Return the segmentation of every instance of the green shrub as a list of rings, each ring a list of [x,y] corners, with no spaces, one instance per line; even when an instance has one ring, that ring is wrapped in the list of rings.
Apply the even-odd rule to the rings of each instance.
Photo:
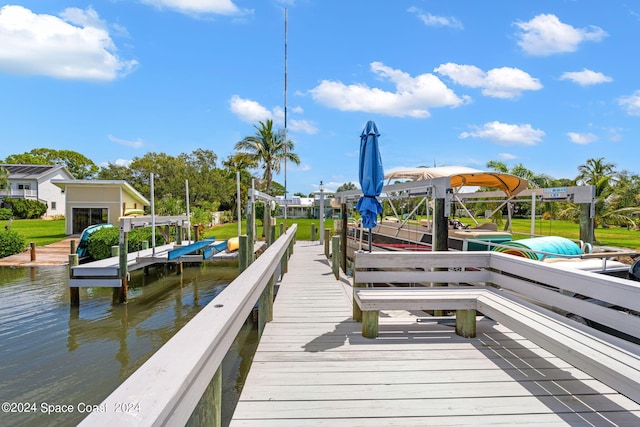
[[[3,204],[6,208],[10,208],[14,217],[21,219],[37,219],[44,215],[48,209],[46,204],[36,200],[24,199],[8,199],[4,198]]]
[[[20,234],[14,231],[10,230],[2,230],[0,233],[0,258],[2,258],[15,254],[22,252],[25,248],[25,242],[24,237]]]
[[[8,208],[0,208],[0,220],[8,220],[12,218],[13,216],[12,210]]]
[[[88,240],[88,250],[89,254],[93,259],[97,260],[111,257],[111,247],[119,244],[120,229],[117,227],[106,227],[98,230],[91,234]],[[136,252],[142,249],[142,241],[147,241],[151,247],[151,228],[142,228],[133,230],[128,233],[128,253]],[[167,244],[160,232],[156,232],[156,246]]]

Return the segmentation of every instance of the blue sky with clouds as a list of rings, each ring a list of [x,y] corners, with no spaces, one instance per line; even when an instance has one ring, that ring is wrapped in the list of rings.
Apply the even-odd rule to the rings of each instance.
[[[213,150],[221,161],[232,153],[235,142],[254,133],[257,122],[271,117],[280,129],[284,124],[284,8],[288,14],[287,132],[303,162],[286,167],[288,193],[316,191],[321,179],[330,190],[348,181],[357,182],[359,136],[367,120],[374,120],[381,134],[380,145],[385,171],[401,167],[459,165],[483,169],[489,160],[499,160],[558,178],[575,178],[578,166],[588,159],[603,157],[619,169],[639,174],[640,100],[639,60],[640,3],[633,1],[581,1],[559,0],[522,1],[244,0],[75,0],[15,1],[0,6],[0,158],[41,147],[79,151],[97,164],[123,163],[151,151],[175,155],[201,148]]]

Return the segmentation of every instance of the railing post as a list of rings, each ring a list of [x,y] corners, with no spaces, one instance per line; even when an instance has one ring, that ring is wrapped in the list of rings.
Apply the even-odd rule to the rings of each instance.
[[[249,244],[248,240],[249,240],[247,235],[240,235],[239,238],[238,261],[238,265],[239,273],[242,273],[247,268],[249,264],[247,247]]]
[[[291,244],[289,244],[282,257],[280,263],[280,280],[281,280],[288,269],[288,261],[290,248]]]
[[[261,337],[266,323],[270,322],[273,318],[273,310],[274,288],[274,284],[275,280],[273,274],[269,281],[265,287],[259,299],[258,310],[258,336]]]
[[[266,202],[265,201],[264,208],[263,229],[263,233],[268,246],[270,246],[272,242],[268,241],[270,240],[271,232],[271,215],[270,204]]]
[[[330,251],[330,230],[326,229],[324,231],[324,250],[325,256],[328,260],[329,259]]]
[[[316,240],[316,228],[314,223],[312,223],[311,226],[311,240],[312,242]]]
[[[269,246],[270,246],[275,242],[276,238],[276,230],[275,226],[271,226],[270,229]]]
[[[222,387],[222,366],[219,366],[212,379],[197,405],[186,424],[186,426],[191,427],[208,426],[217,427],[221,426]]]
[[[470,309],[468,310],[456,310],[456,334],[463,337],[468,338],[476,338],[476,309]]]
[[[247,260],[247,265],[253,261],[253,250],[255,239],[255,205],[251,203],[248,204],[246,223],[246,227],[247,245],[251,247],[251,250],[249,254],[249,258]]]
[[[337,281],[340,277],[340,236],[332,236],[332,253],[331,257],[332,263],[332,269]]]
[[[79,307],[79,287],[70,287],[70,303],[71,307]],[[73,253],[69,255],[69,264],[68,268],[69,272],[69,278],[73,278],[73,272],[72,267],[79,265],[79,257],[77,253]]]

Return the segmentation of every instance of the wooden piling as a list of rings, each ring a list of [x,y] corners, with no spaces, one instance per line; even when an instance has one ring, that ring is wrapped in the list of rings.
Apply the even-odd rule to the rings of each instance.
[[[261,337],[266,323],[270,322],[273,318],[274,285],[275,281],[274,277],[272,276],[267,284],[264,289],[259,299],[258,308],[258,336]]]
[[[70,303],[71,307],[79,307],[79,301],[80,303],[79,294],[79,287],[70,287]],[[73,278],[73,272],[72,267],[79,265],[79,256],[75,253],[71,253],[69,256],[69,263],[68,268],[69,278]]]
[[[332,269],[337,281],[340,277],[340,236],[333,236],[332,239],[332,256],[331,254]]]
[[[263,232],[267,246],[270,246],[272,242],[268,241],[270,240],[271,232],[270,233],[271,227],[271,214],[270,207],[269,203],[265,203],[264,206]]]
[[[275,226],[271,226],[270,229],[269,246],[270,246],[275,242],[276,238],[276,230]]]
[[[36,243],[34,242],[30,242],[29,247],[30,245],[30,261],[32,262],[36,261]]]
[[[205,426],[220,427],[222,424],[221,416],[222,398],[222,366],[219,366],[197,405],[186,424],[187,427],[194,427]]]
[[[311,240],[312,242],[316,240],[316,227],[314,223],[312,223],[311,226]]]
[[[362,333],[363,337],[370,338],[375,338],[378,336],[379,324],[379,311],[367,311],[362,313]]]
[[[249,243],[248,235],[240,235],[239,238],[238,261],[238,265],[239,273],[240,274],[248,267],[249,263],[247,253],[247,247]]]
[[[119,258],[119,270],[121,282],[121,286],[119,289],[118,298],[119,303],[127,303],[128,283],[128,262],[127,258],[128,252],[128,233],[124,232],[120,235]],[[114,290],[118,289],[118,288],[114,288]]]
[[[72,240],[74,239],[70,240],[70,254],[75,254],[76,252],[76,240]]]
[[[246,229],[247,243],[252,249],[255,241],[255,204],[249,203],[247,211],[246,225]],[[247,259],[248,266],[253,260],[253,249],[250,254],[250,258]]]
[[[476,338],[476,310],[472,309],[468,310],[456,310],[456,334],[463,337],[468,338]]]
[[[324,231],[324,253],[326,258],[329,259],[330,253],[330,230],[326,229]]]

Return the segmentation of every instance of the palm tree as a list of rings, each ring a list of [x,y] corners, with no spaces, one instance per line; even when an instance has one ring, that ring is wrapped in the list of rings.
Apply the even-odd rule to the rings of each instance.
[[[290,139],[285,143],[282,133],[274,132],[272,119],[265,122],[259,122],[259,125],[255,125],[256,133],[254,136],[248,136],[236,143],[235,148],[239,153],[244,155],[253,164],[258,165],[264,170],[263,175],[264,190],[268,195],[270,193],[273,177],[273,173],[279,173],[281,169],[281,164],[285,159],[297,165],[301,163],[298,155],[293,152],[294,144]]]
[[[578,167],[579,174],[576,180],[578,184],[589,185],[595,186],[596,198],[597,199],[607,196],[611,189],[611,184],[615,176],[615,164],[605,162],[603,157],[596,159],[592,158],[587,160],[586,163]]]

